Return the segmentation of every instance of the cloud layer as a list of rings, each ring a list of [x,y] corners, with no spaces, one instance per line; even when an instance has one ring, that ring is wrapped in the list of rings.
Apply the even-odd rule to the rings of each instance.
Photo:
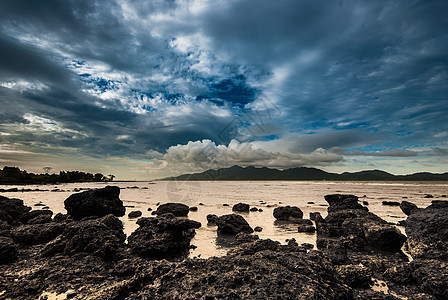
[[[37,2],[4,0],[0,5],[0,163],[38,169],[60,157],[53,169],[66,169],[88,159],[92,171],[105,169],[123,178],[149,178],[231,164],[266,166],[284,168],[302,165],[322,167],[334,171],[375,168],[401,173],[426,170],[441,171],[446,170],[448,94],[448,41],[446,12],[448,7],[447,1],[390,1],[386,4],[369,1],[329,1],[324,4],[314,1],[257,1],[257,6],[246,0],[218,1],[183,0],[175,1],[73,1],[44,0]]]

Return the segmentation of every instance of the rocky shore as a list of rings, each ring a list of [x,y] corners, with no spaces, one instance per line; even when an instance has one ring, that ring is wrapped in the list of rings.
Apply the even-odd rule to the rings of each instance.
[[[307,244],[300,245],[292,238],[284,245],[268,239],[259,239],[239,211],[246,211],[250,208],[243,204],[233,209],[236,213],[219,216],[206,216],[210,226],[216,226],[218,235],[235,235],[235,246],[224,256],[205,259],[187,257],[192,246],[191,241],[201,224],[186,217],[190,208],[182,204],[171,203],[159,206],[152,217],[138,219],[139,228],[127,237],[123,231],[123,223],[117,218],[125,215],[125,207],[119,197],[120,191],[118,187],[109,186],[104,188],[76,193],[65,200],[66,214],[54,214],[49,209],[34,210],[24,205],[22,200],[0,196],[0,295],[0,299],[76,299],[416,299],[446,299],[448,283],[448,201],[434,200],[427,208],[420,208],[407,201],[402,201],[399,206],[408,217],[404,223],[406,236],[393,225],[381,219],[361,204],[356,196],[337,194],[324,196],[328,204],[328,214],[324,219],[319,213],[311,214],[312,221],[304,218],[299,207],[286,206],[275,208],[274,217],[281,222],[289,222],[296,225],[299,231],[316,232],[318,250]]]

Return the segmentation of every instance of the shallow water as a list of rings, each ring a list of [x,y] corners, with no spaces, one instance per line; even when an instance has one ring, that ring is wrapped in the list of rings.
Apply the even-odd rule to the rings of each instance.
[[[229,248],[230,239],[218,237],[215,226],[211,227],[207,226],[206,215],[211,214],[222,215],[232,213],[231,209],[234,204],[241,202],[247,203],[252,207],[262,208],[262,212],[241,213],[252,227],[261,226],[264,231],[256,233],[262,238],[269,238],[284,243],[286,239],[295,238],[298,243],[310,243],[315,245],[316,238],[315,234],[298,233],[296,225],[276,222],[273,216],[273,208],[282,205],[291,205],[298,206],[304,213],[304,218],[309,218],[309,212],[320,212],[325,218],[327,206],[324,195],[336,193],[351,194],[357,195],[361,201],[368,201],[369,210],[386,220],[394,223],[407,218],[397,206],[383,206],[381,201],[398,201],[407,200],[422,208],[429,205],[433,199],[445,199],[448,189],[448,183],[425,182],[421,183],[413,182],[332,182],[323,181],[315,182],[264,181],[246,182],[177,182],[173,181],[165,182],[124,182],[102,183],[81,183],[54,185],[34,185],[24,187],[33,189],[37,188],[50,190],[58,189],[63,191],[29,192],[9,192],[0,194],[7,197],[19,198],[34,209],[41,209],[41,206],[33,206],[41,202],[48,206],[55,214],[59,212],[66,213],[63,202],[77,188],[94,188],[103,187],[107,185],[115,185],[121,188],[120,198],[127,207],[126,215],[122,218],[127,236],[137,228],[136,219],[129,219],[127,215],[130,211],[139,210],[143,212],[143,216],[152,216],[148,209],[156,210],[158,203],[179,202],[192,206],[198,206],[198,211],[189,213],[189,218],[201,222],[202,227],[197,230],[197,234],[192,242],[197,248],[191,251],[191,256],[199,256],[203,258],[224,255]],[[23,186],[0,186],[5,189]],[[434,198],[423,198],[427,194],[432,194]]]

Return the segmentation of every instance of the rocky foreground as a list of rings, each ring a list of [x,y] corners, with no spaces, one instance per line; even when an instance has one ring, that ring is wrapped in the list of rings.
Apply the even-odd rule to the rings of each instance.
[[[87,191],[71,195],[65,202],[67,215],[55,214],[49,210],[35,210],[23,205],[23,200],[0,197],[0,299],[51,299],[57,296],[69,299],[446,299],[448,284],[448,201],[435,201],[424,210],[405,200],[399,205],[408,217],[405,223],[406,237],[395,227],[372,213],[352,195],[327,195],[328,215],[324,218],[317,213],[310,216],[313,221],[305,219],[299,207],[280,207],[273,211],[276,219],[297,224],[298,230],[310,232],[317,231],[318,251],[306,244],[298,245],[293,238],[286,245],[270,240],[262,240],[252,234],[253,230],[241,215],[207,216],[208,226],[217,226],[217,234],[236,235],[237,246],[225,256],[206,259],[186,258],[192,246],[190,242],[201,223],[182,217],[188,214],[188,208],[181,204],[161,205],[152,218],[141,218],[136,222],[140,227],[126,239],[121,221],[117,217],[125,215],[125,209],[119,197],[120,188],[110,186],[103,189]],[[401,251],[403,247],[411,254],[412,260]],[[234,211],[248,208],[240,204]]]

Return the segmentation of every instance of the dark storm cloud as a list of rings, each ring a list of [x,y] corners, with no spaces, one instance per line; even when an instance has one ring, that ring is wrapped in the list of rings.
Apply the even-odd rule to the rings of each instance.
[[[220,149],[220,134],[236,118],[250,114],[237,124],[238,128],[226,138],[226,146],[245,132],[254,136],[239,141],[252,141],[267,151],[261,155],[261,148],[250,154],[255,164],[262,165],[265,158],[273,166],[287,166],[287,159],[303,162],[341,162],[341,156],[411,157],[418,153],[407,149],[417,146],[446,149],[446,142],[441,138],[447,132],[448,92],[448,20],[445,16],[448,6],[446,1],[318,1],[247,1],[56,1],[5,1],[0,2],[0,132],[14,134],[1,136],[3,141],[34,150],[51,151],[51,146],[78,149],[90,155],[133,156],[141,158],[151,149],[164,153],[169,147],[206,139],[211,141],[180,149],[184,151],[204,147]],[[261,126],[255,121],[258,111],[264,109],[260,93],[268,94],[279,113],[264,121],[272,129],[256,135],[249,129]],[[289,151],[280,162],[273,160],[280,148]],[[236,154],[232,148],[225,153]]]

